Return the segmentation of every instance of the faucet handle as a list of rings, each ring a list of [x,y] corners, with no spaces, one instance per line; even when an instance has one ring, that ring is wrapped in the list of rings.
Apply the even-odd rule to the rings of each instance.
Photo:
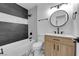
[[[56,31],[53,32],[56,34]]]
[[[61,34],[63,34],[63,31],[61,31]]]

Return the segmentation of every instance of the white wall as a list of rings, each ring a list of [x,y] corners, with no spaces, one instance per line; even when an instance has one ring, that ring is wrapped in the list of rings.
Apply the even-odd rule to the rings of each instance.
[[[36,41],[37,37],[37,6],[35,6],[27,12],[30,14],[32,14],[32,16],[28,18],[28,22],[29,26],[28,25],[29,31],[29,37],[31,37],[33,38],[31,39]],[[32,35],[30,35],[30,32],[32,32]]]
[[[69,19],[66,25],[60,28],[60,31],[63,31],[63,34],[67,34],[70,35],[68,34],[73,35],[74,31],[74,29],[72,28],[74,28],[73,24],[72,15],[73,9],[73,5],[71,4],[61,6],[60,9],[52,8],[54,9],[50,10],[50,7],[54,5],[57,5],[55,4],[40,4],[39,6],[38,4],[37,13],[37,20],[47,18],[49,18],[51,14],[55,11],[60,10],[65,10],[69,15]],[[44,39],[44,36],[42,36],[46,34],[44,33],[54,33],[54,31],[58,30],[54,27],[50,25],[49,20],[45,20],[43,21],[39,21],[41,22],[37,21],[37,30],[38,36],[39,38],[37,39]],[[51,13],[51,11],[52,11],[52,12]]]
[[[44,19],[44,18],[48,18],[50,15],[48,13],[51,5],[52,6],[56,4],[40,4],[39,6],[38,4],[37,13],[37,20]],[[37,26],[38,32],[37,30],[38,34],[39,35],[43,35],[47,32],[53,33],[54,29],[53,31],[54,27],[50,27],[52,26],[48,23],[50,22],[48,21],[44,20],[46,21],[39,21],[41,22],[37,21]]]
[[[76,19],[74,21],[74,25],[75,29],[74,27],[76,36],[78,36],[79,38],[79,4],[77,4],[74,6],[74,10],[77,11]]]
[[[40,4],[37,6],[37,30],[38,40],[43,40],[44,38],[45,33],[49,32],[47,33],[53,33],[55,31],[53,30],[57,30],[55,28],[50,25],[49,21],[43,20],[45,21],[41,21],[39,22],[38,20],[42,19],[47,18],[51,15],[48,14],[50,7],[51,6],[53,6],[57,4],[47,3],[45,4]]]
[[[60,31],[61,30],[65,33],[63,34],[73,35],[74,30],[73,29],[74,26],[73,25],[72,15],[73,11],[73,4],[67,4],[69,5],[62,6],[61,9],[66,11],[68,13],[69,17],[69,19],[66,25],[62,27],[61,27]]]

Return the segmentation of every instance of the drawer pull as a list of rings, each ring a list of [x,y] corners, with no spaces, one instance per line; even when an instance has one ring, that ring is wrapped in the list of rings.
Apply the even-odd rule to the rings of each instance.
[[[55,49],[55,43],[54,45],[54,51]]]
[[[57,45],[57,51],[59,51],[59,45]]]
[[[52,40],[61,41],[58,39],[54,39]]]

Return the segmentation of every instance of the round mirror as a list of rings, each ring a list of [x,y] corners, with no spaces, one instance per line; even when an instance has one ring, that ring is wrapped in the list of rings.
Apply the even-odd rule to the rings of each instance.
[[[63,10],[57,10],[59,11],[55,11],[50,17],[50,21],[51,25],[52,25],[56,27],[60,27],[66,24],[68,20],[69,17],[67,12]]]

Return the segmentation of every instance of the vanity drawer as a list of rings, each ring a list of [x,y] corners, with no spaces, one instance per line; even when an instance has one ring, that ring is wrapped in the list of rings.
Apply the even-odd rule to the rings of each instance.
[[[69,42],[73,43],[74,39],[73,38],[69,38],[61,37],[61,40],[59,41],[65,42],[63,41],[68,42]]]
[[[60,42],[63,44],[69,45],[72,46],[75,44],[74,41],[74,39],[72,38],[67,38],[63,37],[65,38],[61,38]]]

